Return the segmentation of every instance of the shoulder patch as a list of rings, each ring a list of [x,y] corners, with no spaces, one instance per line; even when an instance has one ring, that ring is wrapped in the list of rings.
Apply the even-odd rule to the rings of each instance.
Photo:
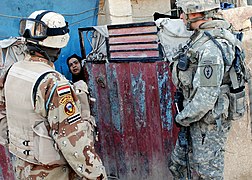
[[[66,115],[71,116],[75,113],[75,108],[74,104],[70,101],[69,101],[65,103],[64,107],[64,111]]]
[[[63,85],[59,87],[58,86],[57,91],[58,95],[61,96],[68,94],[71,92],[70,87],[70,85]]]
[[[218,65],[214,64],[210,65],[199,66],[199,74],[200,86],[217,86],[219,82],[218,83],[219,75],[217,74],[218,72],[218,67],[219,69]]]
[[[69,94],[68,94],[64,96],[60,99],[59,103],[64,105],[65,104],[70,101],[70,102],[74,101],[72,96]]]
[[[203,72],[204,70],[204,74],[207,79],[210,79],[213,73],[213,68],[209,65],[207,65],[205,66]]]

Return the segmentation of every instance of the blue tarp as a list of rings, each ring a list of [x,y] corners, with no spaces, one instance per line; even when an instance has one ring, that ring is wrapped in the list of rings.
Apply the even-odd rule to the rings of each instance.
[[[224,3],[221,3],[221,9],[224,10],[236,7],[234,5],[234,4],[226,2],[222,2]]]
[[[69,24],[70,32],[70,40],[67,47],[63,48],[60,56],[58,60],[55,64],[57,70],[63,74],[69,79],[71,78],[71,74],[69,73],[68,68],[66,64],[66,58],[74,53],[81,55],[78,31],[79,27],[93,26],[97,25],[97,17],[99,4],[99,0],[70,0],[53,0],[55,1],[47,0],[32,0],[34,1],[26,0],[1,0],[0,24],[0,39],[18,36],[19,22],[20,18],[29,16],[33,12],[37,10],[50,10],[58,12],[64,15],[66,20]]]

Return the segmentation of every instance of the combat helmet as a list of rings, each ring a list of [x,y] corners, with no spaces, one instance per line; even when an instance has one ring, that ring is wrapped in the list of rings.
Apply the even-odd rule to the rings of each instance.
[[[24,18],[20,20],[20,27],[19,31],[20,35],[27,39],[27,41],[44,47],[55,48],[62,48],[66,46],[69,40],[69,34],[68,23],[66,22],[64,17],[60,14],[52,11],[40,10],[32,13],[28,18]]]
[[[218,0],[193,0],[195,1],[187,0],[176,0],[176,4],[178,8],[181,8],[185,15],[187,21],[186,28],[187,26],[187,30],[194,30],[192,29],[191,28],[191,24],[197,21],[214,17],[220,8],[220,1]],[[191,13],[203,13],[204,15],[205,16],[195,18],[193,19],[189,19],[189,14],[193,14]]]
[[[219,9],[220,7],[220,1],[218,0],[192,0],[194,1],[188,0],[176,0],[176,3],[177,7],[181,7],[184,13],[186,14],[195,13],[204,12],[215,11]]]

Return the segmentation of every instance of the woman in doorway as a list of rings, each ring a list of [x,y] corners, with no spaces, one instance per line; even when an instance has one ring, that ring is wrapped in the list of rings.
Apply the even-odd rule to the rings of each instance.
[[[86,80],[83,66],[82,65],[82,58],[79,56],[75,54],[71,55],[71,56],[67,58],[67,63],[69,70],[72,75],[72,82],[74,83],[80,80],[84,80],[82,81],[86,82]]]

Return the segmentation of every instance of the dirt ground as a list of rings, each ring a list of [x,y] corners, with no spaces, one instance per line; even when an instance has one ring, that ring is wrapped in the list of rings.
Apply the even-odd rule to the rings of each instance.
[[[226,144],[225,165],[224,173],[225,180],[252,180],[252,142],[251,123],[251,119],[249,113],[249,106],[248,111],[244,118],[238,121],[233,122],[233,125],[229,135],[227,145]],[[246,61],[250,68],[250,72],[252,72],[252,36],[251,23],[248,25],[250,26],[248,31],[244,32],[243,42],[244,50],[245,48]],[[242,11],[237,11],[243,14],[247,14]],[[239,20],[234,21],[237,23]],[[249,7],[251,11],[252,7]],[[249,10],[248,13],[252,13]],[[235,15],[230,17],[236,17]]]
[[[248,105],[248,111],[244,118],[238,121],[234,121],[232,128],[228,137],[228,141],[226,147],[224,174],[225,180],[252,180],[252,138],[251,127],[249,111],[249,99],[247,103]],[[243,44],[245,51],[246,61],[252,71],[252,31],[250,30],[245,32],[244,33]],[[248,93],[248,88],[247,91]]]
[[[227,145],[226,144],[225,165],[224,174],[225,180],[251,180],[252,178],[252,137],[251,132],[250,119],[248,113],[247,113],[244,118],[238,121],[233,122],[233,125],[229,135]]]

